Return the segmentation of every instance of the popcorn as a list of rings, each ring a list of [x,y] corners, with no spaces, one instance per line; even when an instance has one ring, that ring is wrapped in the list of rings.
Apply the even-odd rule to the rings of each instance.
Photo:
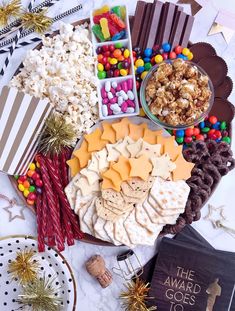
[[[191,123],[202,115],[208,108],[211,95],[211,92],[208,85],[208,77],[199,73],[197,67],[189,65],[189,64],[181,59],[176,59],[170,64],[164,63],[160,64],[157,70],[149,80],[146,87],[146,100],[149,106],[151,113],[157,116],[160,121],[176,126],[177,125],[186,125]]]
[[[43,45],[40,50],[33,50],[29,51],[23,63],[24,65],[19,74],[13,78],[10,85],[41,99],[48,98],[58,113],[64,114],[66,121],[72,123],[77,131],[77,137],[80,138],[98,119],[98,114],[97,79],[95,75],[96,58],[92,56],[92,45],[86,25],[77,26],[74,31],[73,25],[62,23],[60,25],[60,33],[53,37],[43,37],[42,41]]]

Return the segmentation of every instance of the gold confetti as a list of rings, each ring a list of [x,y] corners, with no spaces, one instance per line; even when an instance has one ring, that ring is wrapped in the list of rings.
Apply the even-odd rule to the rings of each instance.
[[[148,297],[148,293],[150,289],[149,284],[149,283],[145,284],[143,281],[138,278],[134,282],[133,280],[125,284],[127,291],[121,292],[120,297],[123,301],[122,307],[123,307],[125,311],[150,311],[157,310],[157,306],[153,306],[149,308],[145,305],[146,300],[153,299],[153,297]]]
[[[52,19],[51,18],[46,16],[45,13],[46,15],[47,10],[42,10],[39,12],[35,13],[29,12],[25,12],[21,17],[22,22],[22,26],[28,29],[32,29],[36,32],[41,34],[45,32],[50,27],[52,23]]]
[[[21,9],[21,4],[20,0],[13,0],[6,4],[5,2],[1,7],[0,5],[0,25],[2,26],[6,25],[11,17],[19,17]]]
[[[20,252],[17,252],[17,255],[15,260],[10,263],[9,262],[8,268],[10,275],[11,273],[12,278],[18,278],[20,284],[25,284],[29,282],[35,281],[37,278],[37,274],[39,269],[39,265],[38,261],[34,259],[35,254],[33,249],[29,250],[24,250]]]

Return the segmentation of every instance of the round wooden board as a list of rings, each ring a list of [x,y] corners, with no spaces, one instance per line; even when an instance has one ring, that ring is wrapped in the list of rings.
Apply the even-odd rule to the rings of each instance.
[[[85,234],[85,236],[83,240],[80,241],[101,246],[116,246],[112,244],[101,240],[94,237],[88,234]],[[19,191],[17,187],[17,182],[13,176],[9,176],[10,181],[16,191],[21,199],[30,210],[34,213],[36,212],[34,207],[27,204],[23,195],[22,192]],[[221,114],[221,106],[217,105],[215,107],[214,105],[212,110],[213,114],[217,116]],[[87,18],[75,22],[71,25],[75,26],[83,24],[86,22],[89,23],[89,18]],[[224,101],[223,103],[225,110],[231,110],[231,103]],[[232,129],[231,124],[232,123],[228,124],[228,128],[229,136],[232,137]],[[216,189],[218,185],[218,183],[211,193],[210,197],[208,199],[203,205],[202,207],[204,206],[213,194]],[[18,68],[14,75],[18,74],[21,68],[23,67],[23,62]],[[59,33],[59,29],[58,31],[54,31],[49,37],[53,37]],[[35,49],[40,50],[42,46],[42,42],[35,47]],[[129,16],[130,22],[130,27],[131,27],[134,16]],[[189,47],[193,44],[190,41],[188,45]]]

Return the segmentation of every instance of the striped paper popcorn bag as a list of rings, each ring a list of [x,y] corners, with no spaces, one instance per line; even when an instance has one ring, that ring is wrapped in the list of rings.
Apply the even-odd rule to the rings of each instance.
[[[22,175],[26,173],[29,164],[33,159],[36,152],[39,136],[44,126],[46,118],[48,117],[52,109],[52,107],[48,101],[49,100],[41,100],[12,88],[5,86],[0,96],[0,171],[4,172],[9,175]]]

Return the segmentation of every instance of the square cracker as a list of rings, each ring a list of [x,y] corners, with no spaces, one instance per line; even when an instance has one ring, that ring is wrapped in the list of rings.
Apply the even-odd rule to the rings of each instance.
[[[163,209],[173,209],[171,208],[179,209],[181,210],[185,208],[188,196],[190,191],[190,187],[186,184],[186,182],[182,180],[174,181],[164,181],[164,180],[160,178],[156,178],[155,182],[154,183],[150,192],[151,194],[158,203],[159,205],[163,207]]]
[[[96,214],[95,203],[95,197],[91,202],[91,203],[88,207],[85,214],[83,216],[82,221],[86,224],[89,229],[89,232],[86,232],[92,235],[94,235],[93,221],[92,218],[94,214],[95,212]]]
[[[148,229],[150,231],[154,233],[157,230],[162,230],[163,226],[162,224],[156,224],[151,221],[148,214],[147,213],[145,209],[144,209],[142,204],[136,204],[135,213],[136,220],[138,224],[139,224],[143,227]]]
[[[129,216],[130,212],[126,212],[116,223],[115,221],[114,228],[114,235],[115,239],[121,243],[122,244],[126,245],[131,248],[134,246],[131,242],[124,226],[124,223]]]
[[[105,241],[113,243],[112,242],[112,241],[109,237],[107,233],[104,228],[106,222],[107,221],[100,217],[98,217],[94,225],[94,229],[95,237],[99,238]]]
[[[133,245],[154,245],[154,243],[158,235],[157,232],[152,232],[146,229],[140,225],[136,221],[135,213],[135,209],[134,208],[126,219],[124,223],[124,226],[130,240]]]
[[[121,245],[121,243],[115,239],[114,234],[114,223],[110,221],[106,221],[105,226],[104,224],[104,229],[112,242],[115,245]]]

